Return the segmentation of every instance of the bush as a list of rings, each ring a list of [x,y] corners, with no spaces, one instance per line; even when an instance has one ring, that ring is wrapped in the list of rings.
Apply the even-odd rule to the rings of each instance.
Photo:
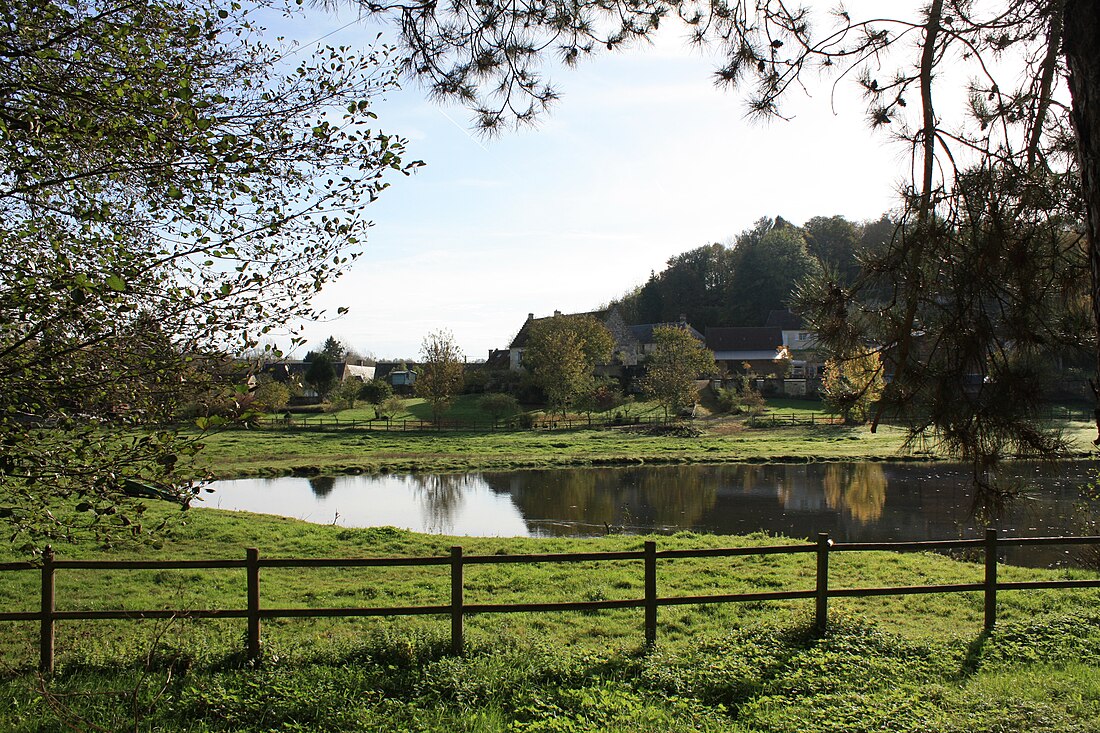
[[[393,388],[389,383],[381,379],[375,378],[364,383],[359,391],[359,398],[364,400],[372,404],[378,405],[393,395]]]
[[[269,412],[280,412],[286,408],[290,398],[290,392],[287,386],[281,383],[272,380],[259,383],[254,392],[254,408]]]
[[[732,414],[739,414],[760,415],[764,410],[766,405],[764,396],[747,382],[740,390],[732,387],[728,388],[717,388],[717,395],[719,407],[725,412]]]
[[[379,418],[389,420],[395,415],[403,411],[405,406],[404,399],[396,395],[392,395],[377,405],[376,410]]]
[[[489,415],[495,422],[503,418],[509,417],[519,412],[520,406],[515,397],[509,394],[499,393],[490,393],[481,397],[478,404],[481,410]]]

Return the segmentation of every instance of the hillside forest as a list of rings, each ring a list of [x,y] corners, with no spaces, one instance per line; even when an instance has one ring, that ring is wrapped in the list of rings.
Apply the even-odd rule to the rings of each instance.
[[[788,308],[800,282],[813,275],[828,274],[846,286],[855,280],[866,257],[883,252],[894,236],[896,224],[886,215],[874,221],[852,222],[841,216],[817,216],[798,226],[780,217],[759,219],[753,226],[725,243],[708,244],[670,258],[664,271],[651,274],[648,281],[612,303],[618,307],[628,323],[676,322],[682,315],[699,329],[709,326],[763,326],[769,311]]]

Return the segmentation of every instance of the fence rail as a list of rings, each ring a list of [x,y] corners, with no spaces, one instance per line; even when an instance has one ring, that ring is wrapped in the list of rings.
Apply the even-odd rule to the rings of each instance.
[[[452,547],[448,556],[389,558],[261,558],[258,549],[248,548],[244,560],[110,561],[57,559],[48,547],[41,563],[21,562],[0,563],[0,572],[36,571],[41,574],[41,603],[39,611],[0,613],[0,621],[38,621],[40,625],[40,669],[46,674],[54,672],[55,622],[68,620],[245,618],[247,653],[251,660],[261,660],[261,620],[278,618],[449,615],[451,620],[451,649],[456,656],[464,651],[464,617],[474,614],[579,611],[641,608],[644,612],[644,635],[647,646],[657,643],[658,609],[665,606],[781,600],[815,599],[815,625],[819,633],[827,628],[829,598],[843,598],[966,592],[984,593],[984,628],[991,629],[996,621],[998,590],[1100,588],[1100,579],[998,582],[998,551],[1004,547],[1064,544],[1100,545],[1100,536],[1000,538],[995,529],[987,529],[984,538],[940,541],[835,543],[823,532],[814,543],[751,547],[658,550],[655,541],[646,541],[641,551],[469,556],[459,547]],[[219,569],[241,568],[245,569],[246,609],[179,609],[58,611],[55,602],[55,578],[58,571],[88,570]],[[264,568],[373,567],[406,567],[411,566],[450,566],[450,597],[439,605],[335,608],[262,608],[259,571]],[[635,599],[498,604],[489,603],[467,604],[464,598],[464,568],[470,564],[616,562],[642,561],[644,597]],[[795,554],[815,554],[815,573],[813,589],[663,597],[657,593],[657,560]],[[835,588],[829,584],[829,560],[832,553],[878,551],[908,552],[974,548],[984,553],[984,576],[980,582],[910,586]]]
[[[270,417],[260,419],[257,424],[262,428],[325,431],[435,432],[452,431],[501,432],[539,430],[569,430],[636,425],[664,425],[676,423],[681,418],[657,416],[641,416],[566,418],[544,417],[527,419],[513,418],[496,421],[480,421],[446,420],[434,421],[415,419],[342,419],[335,415],[317,416]]]

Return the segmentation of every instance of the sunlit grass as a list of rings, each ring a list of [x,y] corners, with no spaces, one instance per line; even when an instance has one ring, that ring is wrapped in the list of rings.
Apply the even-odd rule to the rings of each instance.
[[[641,610],[472,616],[467,621],[467,656],[450,657],[447,616],[388,619],[275,619],[263,623],[265,664],[255,669],[243,663],[243,620],[58,621],[58,677],[44,684],[34,678],[37,623],[0,624],[0,656],[9,670],[0,682],[0,729],[40,733],[76,729],[206,731],[462,731],[923,731],[1095,730],[1100,717],[1100,591],[1001,592],[997,628],[990,636],[982,632],[982,598],[975,593],[831,600],[831,631],[822,638],[812,633],[812,600],[661,607],[656,649],[645,650]],[[253,545],[266,557],[444,556],[455,543],[469,555],[637,550],[647,538],[614,536],[591,540],[464,538],[424,535],[388,528],[354,529],[320,526],[277,517],[198,510],[163,548],[102,553],[86,548],[61,548],[61,557],[234,558]],[[58,570],[57,608],[240,608],[245,605],[243,570]],[[262,607],[446,605],[450,588],[446,567],[268,570],[261,572]],[[643,594],[640,561],[466,567],[466,603],[498,603],[637,598]],[[665,596],[812,588],[813,554],[756,557],[658,561],[658,593]],[[846,553],[832,558],[830,578],[833,587],[971,582],[981,578],[982,566],[934,554]],[[686,534],[655,538],[660,549],[783,544],[793,540],[763,536],[729,537]],[[2,610],[33,610],[37,602],[37,572],[6,573],[0,587]],[[1044,579],[1084,573],[1001,567],[1002,580]]]

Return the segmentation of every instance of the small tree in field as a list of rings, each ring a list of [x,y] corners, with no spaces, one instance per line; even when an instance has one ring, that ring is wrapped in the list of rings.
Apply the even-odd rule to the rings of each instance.
[[[714,373],[715,363],[713,354],[686,329],[678,326],[657,326],[653,331],[656,348],[646,362],[646,372],[641,382],[643,390],[662,404],[666,416],[695,402],[696,394],[695,380]]]
[[[461,391],[463,384],[463,354],[454,342],[453,335],[447,330],[441,330],[429,334],[422,343],[421,355],[422,363],[418,368],[414,389],[416,395],[425,399],[431,404],[434,422],[438,422],[454,397]]]
[[[840,414],[846,422],[867,422],[872,407],[882,396],[884,388],[883,370],[879,352],[868,349],[862,349],[851,356],[827,359],[822,380],[821,392],[823,399],[830,409]]]
[[[332,391],[331,398],[336,403],[345,405],[347,409],[354,409],[356,401],[359,397],[363,385],[358,379],[350,378],[340,382]]]
[[[270,412],[278,412],[286,408],[290,397],[290,391],[286,385],[269,378],[259,383],[254,392],[255,400],[254,404],[257,408]]]
[[[531,327],[523,361],[532,374],[537,385],[544,391],[550,408],[565,412],[577,397],[591,391],[595,384],[594,369],[596,364],[610,361],[615,340],[604,324],[591,316],[569,316],[559,315],[534,322]]]
[[[383,379],[374,378],[364,383],[360,387],[359,398],[376,405],[393,395],[393,387]]]

